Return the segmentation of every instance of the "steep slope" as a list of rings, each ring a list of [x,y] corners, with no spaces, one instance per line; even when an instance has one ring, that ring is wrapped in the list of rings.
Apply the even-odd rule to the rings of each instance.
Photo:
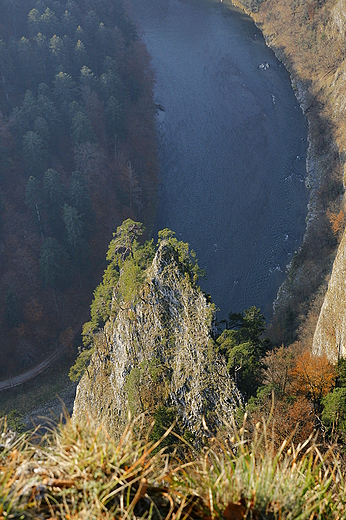
[[[346,234],[344,233],[336,258],[333,265],[333,269],[318,321],[313,340],[313,351],[319,355],[326,353],[333,362],[336,362],[340,356],[345,358],[346,354]]]
[[[248,12],[263,32],[267,43],[284,63],[291,75],[293,87],[309,124],[309,145],[307,167],[307,186],[310,190],[309,212],[304,243],[294,256],[286,279],[275,303],[276,311],[274,340],[289,343],[297,339],[297,330],[300,329],[299,339],[307,343],[311,343],[326,288],[325,278],[331,273],[336,248],[345,225],[345,200],[344,196],[346,139],[344,110],[346,105],[345,72],[346,57],[345,44],[346,25],[345,0],[224,0],[224,6],[232,2]]]
[[[113,230],[126,216],[142,217],[149,229],[154,218],[156,194],[156,180],[155,105],[153,99],[153,77],[144,43],[139,39],[135,26],[126,13],[122,0],[27,0],[17,3],[0,2],[0,313],[1,347],[0,380],[25,373],[44,362],[55,353],[71,347],[85,317],[93,290],[104,267],[103,258]]]
[[[229,422],[242,402],[241,396],[227,370],[225,362],[215,351],[210,340],[214,317],[214,309],[196,284],[196,277],[193,273],[191,259],[183,243],[179,242],[171,234],[160,241],[152,263],[144,272],[143,282],[139,290],[127,302],[121,287],[125,276],[136,256],[129,255],[122,266],[117,284],[113,289],[112,314],[101,330],[94,335],[94,352],[89,366],[78,386],[73,415],[76,419],[89,416],[99,423],[103,421],[112,433],[120,431],[127,419],[129,410],[133,415],[144,411],[148,419],[153,418],[158,409],[166,411],[170,418],[176,416],[182,427],[190,432],[197,442],[205,428],[204,418],[211,431],[215,432],[225,420]]]

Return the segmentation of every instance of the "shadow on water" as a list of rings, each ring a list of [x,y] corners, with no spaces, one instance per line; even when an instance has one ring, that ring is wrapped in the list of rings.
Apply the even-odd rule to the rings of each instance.
[[[165,108],[157,116],[158,145],[161,174],[156,230],[167,227],[175,231],[178,238],[190,243],[207,275],[202,285],[221,310],[221,317],[225,317],[230,310],[240,311],[251,305],[258,305],[267,317],[272,317],[272,303],[283,280],[286,266],[301,243],[305,228],[308,196],[304,181],[307,144],[307,124],[292,90],[288,73],[265,43],[261,34],[249,17],[235,9],[228,11],[228,16],[217,6],[194,0],[129,0],[132,13],[136,18],[152,58],[152,65],[156,74],[155,101]]]

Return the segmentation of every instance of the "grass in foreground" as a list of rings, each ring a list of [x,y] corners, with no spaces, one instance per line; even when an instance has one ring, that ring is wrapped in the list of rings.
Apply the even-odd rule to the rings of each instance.
[[[129,422],[119,441],[113,441],[102,427],[97,428],[90,423],[83,425],[70,421],[54,430],[37,446],[25,435],[15,437],[8,433],[4,421],[0,459],[0,519],[10,518],[75,519],[148,518],[167,519],[218,519],[235,520],[243,518],[264,519],[346,519],[346,486],[341,464],[331,449],[323,456],[312,440],[308,440],[303,446],[294,447],[285,442],[276,453],[267,438],[265,425],[259,425],[252,441],[247,441],[243,432],[230,439],[230,449],[223,445],[216,439],[209,439],[210,446],[197,453],[185,446],[185,462],[178,461],[177,451],[169,456],[164,449],[158,451],[160,443],[149,443],[139,420]]]

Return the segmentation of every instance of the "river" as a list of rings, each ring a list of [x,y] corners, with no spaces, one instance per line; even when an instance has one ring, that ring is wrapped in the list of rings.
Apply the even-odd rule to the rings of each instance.
[[[288,73],[265,43],[263,37],[250,18],[236,9],[227,10],[221,5],[211,5],[201,0],[129,0],[132,15],[136,20],[152,58],[152,66],[156,76],[155,101],[165,109],[157,115],[158,148],[161,173],[156,230],[167,227],[175,231],[179,239],[189,242],[196,253],[201,267],[207,271],[201,285],[220,309],[219,318],[225,318],[230,311],[239,312],[252,305],[259,306],[268,319],[272,314],[272,303],[285,276],[285,268],[302,242],[307,211],[308,194],[304,184],[307,143],[307,124],[292,90]]]

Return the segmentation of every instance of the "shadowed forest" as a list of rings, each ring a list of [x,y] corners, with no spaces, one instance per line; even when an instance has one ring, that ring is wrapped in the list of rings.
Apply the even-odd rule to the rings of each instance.
[[[119,0],[78,0],[74,1],[34,0],[1,0],[0,5],[0,207],[0,302],[1,354],[0,378],[5,378],[39,363],[50,353],[63,347],[72,347],[74,337],[86,317],[93,290],[104,268],[105,253],[113,231],[125,217],[141,217],[149,228],[154,216],[157,174],[154,127],[155,106],[152,100],[153,77],[149,67],[149,57]]]

